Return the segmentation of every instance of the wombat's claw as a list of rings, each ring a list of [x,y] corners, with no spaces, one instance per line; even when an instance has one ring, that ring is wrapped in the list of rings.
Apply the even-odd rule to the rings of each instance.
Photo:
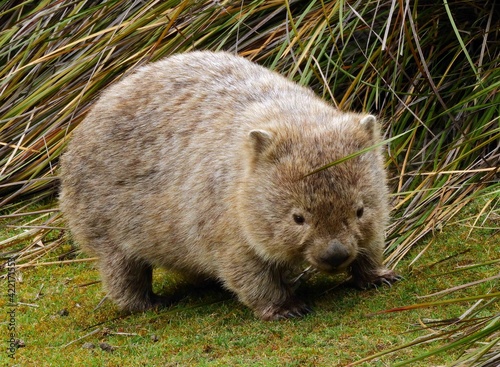
[[[392,284],[402,279],[402,277],[392,271],[382,275],[372,283],[375,285],[387,285],[392,288]]]
[[[287,314],[287,318],[290,318],[303,317],[309,313],[313,312],[312,311],[311,307],[305,306],[303,308],[292,311],[289,311]]]
[[[301,317],[304,316],[300,313],[295,313],[290,311],[283,314],[279,314],[275,315],[275,318],[271,320],[282,320]]]
[[[259,315],[263,320],[272,321],[294,318],[302,317],[311,312],[313,312],[311,308],[302,302],[299,304],[289,306],[290,302],[286,305],[278,306],[270,306],[266,309]]]
[[[389,286],[390,287],[392,287],[392,283],[388,280],[384,278],[381,279],[381,284],[385,284]]]
[[[378,276],[379,277],[372,282],[375,284],[381,285],[385,284],[389,286],[390,287],[392,287],[392,284],[399,281],[404,278],[401,275],[397,274],[392,270],[388,270],[383,272]]]
[[[368,288],[376,288],[381,285],[387,285],[392,287],[392,284],[403,279],[403,277],[392,270],[387,269],[383,269],[373,274],[369,275],[365,275],[358,278],[354,277],[351,278],[350,281],[352,283],[357,287],[365,291]]]
[[[287,311],[283,313],[276,314],[274,320],[279,320],[295,318],[299,318],[303,317],[307,314],[311,312],[310,308],[306,310],[300,311],[299,310],[291,311]]]

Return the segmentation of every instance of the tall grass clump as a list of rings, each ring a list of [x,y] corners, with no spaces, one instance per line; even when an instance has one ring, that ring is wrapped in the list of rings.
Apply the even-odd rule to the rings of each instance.
[[[20,265],[52,260],[51,253],[64,242],[62,221],[57,209],[58,161],[73,130],[83,119],[102,89],[130,73],[136,67],[174,53],[200,49],[225,50],[236,53],[276,70],[301,84],[309,86],[340,109],[366,110],[379,115],[385,123],[394,219],[388,230],[387,263],[394,267],[425,236],[439,230],[471,203],[481,203],[474,227],[482,227],[484,222],[494,223],[498,235],[499,202],[500,130],[500,5],[495,1],[395,1],[295,1],[291,0],[215,1],[49,1],[5,1],[0,4],[0,219],[9,227],[8,235],[0,241],[0,250],[4,257],[16,255]],[[468,350],[458,363],[491,367],[499,362],[500,314],[491,311],[487,317],[476,317],[478,310],[498,310],[498,293],[484,294],[485,303],[477,307],[446,331],[450,347]],[[414,258],[415,263],[425,248]]]

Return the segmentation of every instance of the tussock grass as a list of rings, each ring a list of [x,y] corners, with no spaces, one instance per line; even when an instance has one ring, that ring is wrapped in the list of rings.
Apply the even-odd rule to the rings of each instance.
[[[6,1],[0,5],[0,221],[10,227],[0,240],[0,250],[5,258],[16,254],[18,266],[32,266],[44,261],[62,261],[56,250],[65,244],[64,227],[54,201],[58,187],[57,172],[58,160],[73,130],[83,119],[100,91],[138,66],[173,53],[199,49],[226,50],[237,53],[276,70],[301,84],[308,85],[339,108],[371,111],[383,118],[388,144],[388,166],[391,176],[394,219],[388,229],[387,263],[395,268],[424,237],[439,231],[472,203],[480,202],[471,231],[482,228],[487,220],[497,229],[499,215],[500,113],[500,6],[493,0],[479,2],[470,0],[434,2],[428,1],[277,1],[152,1],[132,2],[113,0],[100,2],[76,1],[27,1],[22,2]],[[471,336],[466,342],[476,347],[474,334],[487,341],[461,359],[472,365],[485,365],[489,352],[498,350],[498,332],[488,324],[498,325],[498,298],[489,298],[487,309],[492,310],[487,319],[456,330],[458,334]],[[416,267],[427,249],[433,246],[432,240],[427,247],[420,248],[412,263]],[[498,260],[498,254],[492,254],[492,260]]]

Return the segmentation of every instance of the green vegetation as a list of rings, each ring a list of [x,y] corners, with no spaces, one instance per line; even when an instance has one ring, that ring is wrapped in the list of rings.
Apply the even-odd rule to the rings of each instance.
[[[483,228],[468,236],[469,228],[476,218],[465,218],[449,226],[435,238],[428,237],[400,263],[399,269],[407,279],[391,287],[361,291],[345,286],[343,277],[315,276],[299,288],[301,295],[313,303],[315,312],[303,319],[278,322],[263,322],[255,318],[250,310],[236,301],[230,294],[214,287],[207,289],[195,289],[172,274],[161,270],[155,276],[155,287],[163,293],[179,295],[180,301],[169,309],[130,315],[121,314],[109,300],[97,307],[104,296],[97,271],[91,262],[18,268],[16,323],[18,336],[26,345],[16,351],[16,363],[23,366],[76,365],[101,366],[187,366],[191,365],[232,366],[256,365],[271,366],[344,366],[382,351],[387,351],[417,340],[444,334],[439,340],[408,347],[360,364],[364,366],[386,366],[415,357],[459,340],[464,327],[486,328],[491,312],[499,312],[499,305],[487,299],[477,304],[475,300],[388,314],[370,315],[391,308],[425,302],[436,302],[481,295],[498,289],[498,280],[489,280],[472,287],[429,298],[419,297],[492,276],[498,276],[499,262],[487,264],[500,250],[500,244],[492,235],[494,230]],[[412,362],[410,366],[422,366],[450,364],[464,351],[463,347],[419,362]],[[59,246],[46,261],[56,260],[71,250],[70,245]],[[430,243],[430,249],[421,256],[417,265],[410,265],[418,253]],[[488,227],[494,224],[490,219],[483,224]],[[498,336],[486,340],[493,342]],[[460,317],[469,312],[461,322]]]
[[[0,2],[0,192],[2,273],[8,290],[7,260],[16,254],[17,296],[16,333],[27,345],[15,352],[18,365],[283,365],[344,365],[428,337],[429,341],[367,362],[365,366],[392,365],[440,347],[451,348],[410,365],[494,366],[500,363],[500,315],[498,299],[499,238],[500,96],[500,5],[495,1],[361,1],[182,1],[25,1]],[[175,53],[197,49],[222,49],[235,52],[271,68],[304,85],[342,109],[366,110],[378,114],[385,122],[394,211],[388,234],[387,262],[405,275],[406,280],[392,288],[359,292],[343,287],[322,293],[338,281],[319,276],[300,289],[315,302],[316,313],[304,319],[267,324],[257,320],[229,295],[219,291],[189,293],[164,272],[157,276],[157,286],[167,292],[176,290],[187,295],[172,310],[121,317],[109,302],[92,312],[102,296],[99,284],[80,286],[99,279],[88,260],[67,242],[56,203],[58,159],[73,130],[85,116],[100,91],[141,64]],[[417,303],[474,296],[483,299],[386,314],[365,318],[366,314]],[[417,297],[488,278],[492,279],[445,295],[421,299]],[[113,352],[82,348],[83,343],[103,341],[117,348]],[[3,337],[9,323],[0,318]],[[8,297],[1,298],[0,306],[9,308]],[[56,265],[31,266],[45,262],[60,262]],[[449,320],[432,323],[424,319]]]

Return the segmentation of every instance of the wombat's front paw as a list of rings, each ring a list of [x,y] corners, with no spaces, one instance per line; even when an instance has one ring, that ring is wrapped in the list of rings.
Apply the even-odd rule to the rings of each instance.
[[[296,298],[294,298],[281,305],[271,305],[261,310],[256,311],[257,316],[264,320],[268,321],[286,319],[291,318],[302,317],[311,312],[312,310],[307,304]]]
[[[404,278],[392,270],[386,268],[382,268],[368,274],[358,275],[353,275],[352,279],[352,283],[357,287],[361,289],[366,289],[372,287],[376,287],[385,284],[391,286],[395,282]]]

